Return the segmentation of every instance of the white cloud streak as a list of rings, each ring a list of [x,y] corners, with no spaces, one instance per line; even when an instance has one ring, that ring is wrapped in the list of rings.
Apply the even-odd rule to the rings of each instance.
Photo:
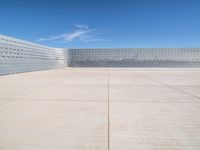
[[[85,43],[91,42],[102,41],[107,41],[107,39],[101,38],[99,38],[96,36],[94,31],[98,30],[96,29],[98,28],[90,28],[86,25],[82,25],[79,24],[75,25],[76,29],[75,30],[71,32],[58,35],[54,36],[50,36],[45,38],[41,38],[36,41],[40,41],[38,42],[47,41],[57,41],[68,42],[77,41]]]

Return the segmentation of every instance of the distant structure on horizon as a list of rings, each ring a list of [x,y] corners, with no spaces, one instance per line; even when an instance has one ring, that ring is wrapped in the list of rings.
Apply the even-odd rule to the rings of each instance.
[[[2,35],[0,35],[0,75],[31,71],[51,69],[63,67],[67,66],[74,67],[200,67],[200,48],[126,48],[100,49],[96,48],[92,49],[71,49],[53,48],[33,43]]]

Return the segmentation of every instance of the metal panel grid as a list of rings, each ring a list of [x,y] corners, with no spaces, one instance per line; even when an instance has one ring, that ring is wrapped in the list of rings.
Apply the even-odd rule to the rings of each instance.
[[[69,65],[73,66],[74,65],[103,65],[103,66],[116,64],[117,65],[127,64],[131,65],[142,64],[151,64],[149,63],[155,64],[174,63],[172,64],[189,63],[200,63],[200,48],[133,48],[127,49],[129,48],[125,49],[68,49],[69,57]]]
[[[26,41],[20,40],[6,36],[0,35],[0,74],[6,74],[22,72],[38,70],[49,69],[60,67],[64,66],[64,63],[60,60],[62,53],[55,49],[40,45],[31,43]]]

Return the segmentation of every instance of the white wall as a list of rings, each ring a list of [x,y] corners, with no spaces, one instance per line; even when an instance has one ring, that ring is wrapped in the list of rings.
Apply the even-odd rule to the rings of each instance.
[[[63,67],[65,66],[64,55],[64,50],[62,49],[57,49],[44,46],[25,41],[17,39],[2,35],[0,35],[0,75],[7,74],[8,74],[31,71],[42,70],[58,68]]]
[[[182,63],[184,67],[188,65],[200,67],[200,48],[149,48],[141,49],[143,48],[117,49],[68,49],[52,48],[17,39],[8,36],[0,35],[0,75],[31,71],[52,69],[57,68],[68,66],[99,66],[109,66],[117,65],[114,67],[121,66],[133,66],[140,67],[142,63],[142,65],[147,66],[152,63],[158,65],[164,63],[172,63],[168,66],[172,67],[178,63]]]

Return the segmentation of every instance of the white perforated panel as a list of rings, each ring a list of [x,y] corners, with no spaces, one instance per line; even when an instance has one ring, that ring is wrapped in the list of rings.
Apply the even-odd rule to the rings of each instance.
[[[0,35],[0,74],[8,74],[22,72],[40,70],[57,68],[66,66],[65,65],[64,60],[64,50],[51,48],[44,46],[25,41],[13,38],[6,36]]]

